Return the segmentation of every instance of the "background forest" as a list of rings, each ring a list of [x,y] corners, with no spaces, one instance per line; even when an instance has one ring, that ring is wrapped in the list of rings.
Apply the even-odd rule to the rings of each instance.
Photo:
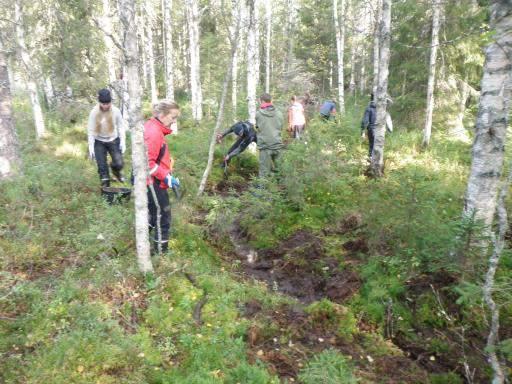
[[[509,154],[507,132],[510,85],[512,5],[500,0],[232,0],[0,0],[0,103],[0,382],[4,383],[455,383],[506,383],[512,372],[511,234],[507,228]],[[161,97],[175,100],[181,108],[178,133],[167,138],[184,198],[172,201],[171,252],[150,260],[154,272],[142,274],[137,263],[134,202],[110,205],[101,196],[95,163],[87,159],[87,116],[97,101],[98,89],[109,87],[132,132],[128,146],[134,145],[139,119],[150,117],[152,104]],[[272,94],[275,105],[285,113],[291,96],[311,95],[305,138],[293,141],[283,129],[286,144],[279,176],[260,184],[254,182],[258,172],[257,154],[247,151],[232,161],[226,173],[220,166],[230,142],[216,145],[213,163],[203,194],[198,194],[212,134],[240,120],[255,119],[256,97],[266,90]],[[483,73],[491,73],[483,51],[502,35],[509,61],[500,95],[504,97],[503,129],[493,131],[504,160],[492,162],[496,188],[480,201],[493,208],[468,212],[468,181],[479,150],[472,149],[485,109]],[[395,129],[386,135],[380,174],[374,174],[374,159],[368,160],[367,142],[361,138],[360,121],[373,91],[380,101],[391,98],[387,106]],[[337,101],[337,121],[324,122],[318,117],[318,105],[329,98]],[[385,8],[391,4],[389,58],[385,58]],[[386,90],[378,87],[379,64],[389,60]],[[134,67],[140,78],[141,102],[139,110],[132,84]],[[136,54],[130,57],[127,42],[133,31]],[[122,23],[129,9],[135,10],[135,21]],[[128,174],[132,161],[129,149],[124,156]]]

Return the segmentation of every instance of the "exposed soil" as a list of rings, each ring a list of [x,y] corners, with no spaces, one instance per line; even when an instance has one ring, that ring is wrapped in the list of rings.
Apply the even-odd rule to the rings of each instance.
[[[252,301],[245,304],[246,311],[245,315],[253,319],[253,324],[247,332],[248,356],[251,363],[261,360],[265,362],[272,373],[279,375],[283,379],[296,379],[300,371],[311,357],[327,349],[335,349],[349,358],[364,377],[368,379],[367,384],[376,382],[388,384],[407,383],[428,383],[428,373],[416,363],[405,356],[399,354],[388,356],[376,356],[372,358],[362,346],[363,342],[356,335],[354,340],[350,341],[345,340],[337,334],[337,323],[327,318],[323,319],[307,314],[300,308],[289,306],[283,306],[273,310],[263,310],[260,303]]]
[[[323,298],[327,298],[334,302],[341,303],[352,296],[360,288],[361,282],[355,271],[349,268],[341,269],[339,261],[334,258],[326,256],[321,239],[306,231],[298,231],[275,248],[257,252],[243,247],[240,243],[235,243],[239,256],[246,254],[246,258],[242,260],[245,273],[250,276],[267,283],[270,288],[294,297],[304,303],[310,303]]]

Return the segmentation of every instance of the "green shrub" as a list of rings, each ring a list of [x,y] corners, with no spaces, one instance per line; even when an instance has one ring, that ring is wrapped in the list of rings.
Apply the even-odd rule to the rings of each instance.
[[[355,384],[357,381],[353,374],[351,365],[343,355],[333,350],[326,350],[315,356],[312,360],[308,362],[304,369],[301,370],[298,377],[300,382],[304,384]]]

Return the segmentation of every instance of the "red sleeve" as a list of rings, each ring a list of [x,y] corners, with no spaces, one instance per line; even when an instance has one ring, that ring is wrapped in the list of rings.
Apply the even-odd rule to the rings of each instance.
[[[167,176],[168,172],[165,168],[158,165],[156,161],[160,152],[161,146],[164,144],[157,135],[145,132],[145,140],[147,148],[148,154],[149,174],[157,179],[162,180]]]

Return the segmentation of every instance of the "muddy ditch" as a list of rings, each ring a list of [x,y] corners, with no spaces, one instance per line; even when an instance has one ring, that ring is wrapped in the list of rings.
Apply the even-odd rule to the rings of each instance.
[[[307,304],[326,298],[337,303],[342,303],[353,295],[360,287],[361,281],[356,272],[350,268],[341,269],[339,260],[326,256],[322,240],[310,232],[303,230],[298,231],[274,248],[257,251],[253,249],[244,242],[242,233],[236,229],[230,232],[229,237],[236,253],[242,264],[243,270],[247,276],[263,281],[272,289],[296,298],[301,302]]]

